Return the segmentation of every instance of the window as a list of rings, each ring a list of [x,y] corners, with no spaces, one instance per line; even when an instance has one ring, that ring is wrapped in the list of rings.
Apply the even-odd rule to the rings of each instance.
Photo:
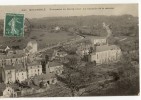
[[[48,84],[51,82],[47,81]]]
[[[98,58],[98,53],[97,55],[97,60]]]

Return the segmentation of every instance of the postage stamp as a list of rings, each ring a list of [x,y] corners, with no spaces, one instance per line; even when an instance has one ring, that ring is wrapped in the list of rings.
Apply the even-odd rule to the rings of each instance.
[[[13,37],[20,37],[24,36],[24,14],[20,14],[10,13],[6,13],[5,20],[4,25],[5,23],[4,28],[4,36]]]

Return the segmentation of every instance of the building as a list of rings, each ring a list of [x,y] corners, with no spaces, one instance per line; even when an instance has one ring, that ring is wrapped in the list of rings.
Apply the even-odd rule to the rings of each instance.
[[[27,72],[28,78],[32,77],[36,75],[41,75],[42,73],[42,66],[40,62],[34,61],[35,62],[27,63],[26,67],[27,65]]]
[[[32,53],[30,54],[37,52],[38,48],[37,41],[33,40],[34,41],[29,41],[26,48],[25,47],[25,52],[28,54]]]
[[[54,73],[58,75],[62,74],[63,70],[63,64],[53,61],[52,62],[48,62],[46,65],[46,73]]]
[[[34,83],[38,83],[38,85],[42,84],[44,86],[42,87],[47,87],[51,84],[56,84],[57,82],[57,78],[56,80],[55,74],[51,73],[47,74],[45,74],[39,75],[35,77],[34,77],[33,81],[34,79]]]
[[[10,49],[9,46],[6,46],[0,45],[0,52],[4,52]]]
[[[84,55],[89,55],[89,54],[94,47],[91,43],[82,43],[77,47],[76,54],[82,57],[83,59]]]
[[[57,25],[54,29],[55,31],[59,31],[61,28],[58,26]]]
[[[95,60],[96,64],[101,64],[108,63],[120,60],[121,55],[121,53],[122,55],[121,50],[118,46],[114,45],[104,45],[102,46],[97,46],[95,52],[94,52],[90,54],[88,59],[89,59],[90,62],[94,62]]]
[[[15,78],[16,76],[16,81],[18,81],[20,83],[26,80],[27,79],[27,75],[26,66],[25,68],[24,64],[17,64],[19,65],[15,65],[15,76],[16,74]]]
[[[16,81],[15,74],[15,68],[14,67],[10,65],[6,65],[2,70],[2,80],[5,84],[10,83],[14,83]]]
[[[12,65],[7,65],[3,68],[2,69],[2,79],[5,84],[9,83],[13,83],[17,81],[21,83],[23,81],[27,79],[27,72],[25,67],[24,64],[19,64],[15,65],[14,66]]]
[[[7,85],[3,83],[1,83],[0,86],[0,97],[3,98],[13,97],[17,97],[17,93],[15,91],[16,88],[13,86]]]
[[[92,44],[97,45],[103,45],[107,44],[107,38],[105,37],[100,37],[94,36],[96,37],[91,37],[90,39],[92,43]]]
[[[0,55],[0,67],[4,67],[6,65],[13,65],[17,64],[26,63],[27,61],[27,56],[23,53],[17,53],[13,54],[5,55]]]

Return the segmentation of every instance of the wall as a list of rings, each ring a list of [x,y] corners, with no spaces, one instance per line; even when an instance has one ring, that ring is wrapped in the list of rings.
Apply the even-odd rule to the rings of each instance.
[[[17,72],[16,73],[16,80],[20,80],[18,81],[21,82],[25,80],[26,78],[27,80],[27,72],[25,71],[19,71]]]

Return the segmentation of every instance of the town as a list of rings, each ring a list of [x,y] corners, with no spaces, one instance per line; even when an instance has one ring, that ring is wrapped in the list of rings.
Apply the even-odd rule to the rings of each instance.
[[[7,45],[12,43],[10,42],[0,42],[0,98],[11,97],[41,97],[46,96],[50,97],[63,96],[84,96],[105,95],[106,93],[109,95],[117,95],[116,91],[119,91],[116,89],[121,89],[124,93],[121,92],[121,94],[127,93],[123,91],[129,90],[126,87],[130,80],[129,78],[134,79],[136,83],[135,85],[137,84],[136,80],[138,75],[138,51],[136,47],[131,50],[131,46],[127,47],[123,44],[127,41],[129,45],[129,37],[119,37],[114,36],[114,31],[111,27],[108,22],[102,22],[98,24],[103,27],[99,28],[97,24],[98,30],[98,34],[104,32],[105,36],[97,35],[93,35],[93,32],[86,32],[89,26],[85,25],[80,25],[82,30],[78,30],[71,26],[67,27],[63,27],[58,25],[49,28],[43,25],[36,26],[34,23],[31,27],[34,29],[30,30],[25,24],[25,32],[30,33],[29,30],[35,34],[32,37],[28,36],[24,43],[26,43],[23,48],[13,45],[11,46]],[[22,46],[23,44],[23,40],[18,39],[18,45]],[[46,32],[50,32],[49,35],[51,37],[46,37]],[[126,85],[122,84],[123,80],[127,80],[125,84]],[[39,35],[35,36],[36,33],[44,33]],[[65,31],[69,31],[67,37]],[[45,40],[49,41],[48,45]],[[59,40],[60,36],[62,40]],[[53,42],[50,42],[51,38]],[[52,36],[50,34],[54,35]]]
[[[57,83],[57,79],[55,75],[61,75],[64,69],[63,68],[63,63],[65,63],[64,59],[67,54],[65,51],[59,51],[54,49],[54,50],[50,57],[49,56],[45,56],[45,64],[42,63],[42,57],[39,56],[38,48],[38,44],[35,39],[34,41],[29,41],[25,49],[21,50],[13,50],[7,46],[5,47],[1,46],[0,49],[1,54],[0,57],[0,64],[2,71],[2,82],[0,85],[3,89],[1,92],[3,97],[14,97],[27,95],[31,93],[31,94],[38,93],[46,91],[49,87],[50,84],[55,84]],[[107,42],[107,38],[112,34],[108,26],[103,23],[103,28],[104,26],[108,33],[107,37],[96,37],[79,41],[80,43],[77,48],[76,53],[78,55],[82,58],[87,57],[87,61],[90,62],[94,62],[95,64],[96,65],[118,61],[119,61],[122,54],[121,50],[118,46],[114,45],[109,45]],[[84,42],[89,40],[89,43]],[[58,30],[58,28],[55,29]],[[58,61],[56,60],[59,59]]]

